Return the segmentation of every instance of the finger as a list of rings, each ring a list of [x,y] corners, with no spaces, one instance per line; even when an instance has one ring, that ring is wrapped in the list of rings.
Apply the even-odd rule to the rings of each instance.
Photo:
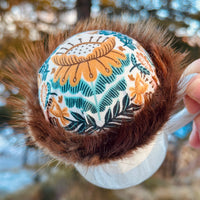
[[[200,148],[200,115],[196,117],[193,123],[193,128],[191,134],[189,138],[189,142],[192,147],[196,148]]]
[[[200,75],[196,75],[189,83],[186,90],[186,95],[187,95],[194,100],[199,103],[200,103]]]
[[[193,128],[189,138],[189,142],[192,147],[196,148],[200,148],[200,144],[199,133],[197,130],[195,123],[193,123]]]
[[[183,76],[184,76],[195,73],[200,73],[200,59],[198,59],[196,60],[189,65],[188,66],[185,70],[184,69]]]
[[[189,113],[193,114],[197,113],[200,109],[200,104],[191,98],[187,95],[184,97],[184,102],[185,106],[187,109]]]

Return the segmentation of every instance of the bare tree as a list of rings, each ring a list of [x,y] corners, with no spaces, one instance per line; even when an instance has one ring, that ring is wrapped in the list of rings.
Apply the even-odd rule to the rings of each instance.
[[[89,18],[90,16],[91,8],[91,4],[92,6],[91,0],[77,0],[76,4],[78,16],[78,20],[83,19]]]

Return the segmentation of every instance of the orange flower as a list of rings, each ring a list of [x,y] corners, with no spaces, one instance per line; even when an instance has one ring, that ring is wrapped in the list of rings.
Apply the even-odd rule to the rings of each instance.
[[[108,38],[105,42],[91,42],[91,41],[78,44],[74,46],[70,49],[64,54],[60,55],[56,55],[52,57],[52,59],[53,63],[59,66],[54,75],[54,82],[56,82],[60,77],[60,85],[64,85],[68,79],[69,78],[70,85],[72,86],[76,86],[79,82],[81,78],[82,74],[83,74],[84,79],[89,82],[90,82],[94,81],[97,77],[97,68],[99,72],[105,76],[110,76],[112,73],[112,69],[110,65],[117,68],[121,67],[121,63],[118,59],[126,59],[126,58],[125,54],[120,51],[114,49],[115,45],[115,37],[110,37],[112,38]],[[85,56],[69,55],[66,53],[77,47],[81,45],[89,45],[87,44],[92,44],[99,45],[95,48],[94,48],[92,52]]]
[[[53,96],[52,100],[52,104],[49,109],[50,113],[52,113],[55,117],[60,118],[61,123],[65,126],[70,122],[64,118],[66,117],[69,117],[68,108],[66,107],[61,110],[61,109],[58,103],[57,103],[55,98]]]
[[[137,52],[136,51],[136,56],[141,64],[150,71],[153,72],[152,66],[146,57],[145,55],[144,57],[144,54],[140,52],[141,53]]]
[[[147,83],[142,79],[141,78],[139,74],[137,73],[135,81],[135,87],[131,87],[128,89],[132,92],[131,93],[130,95],[132,99],[134,96],[134,103],[140,105],[143,103],[143,99],[144,95],[148,88],[148,83]]]

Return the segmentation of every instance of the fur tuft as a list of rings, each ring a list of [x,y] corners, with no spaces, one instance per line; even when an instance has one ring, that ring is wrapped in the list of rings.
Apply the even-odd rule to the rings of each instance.
[[[68,132],[61,127],[55,127],[46,121],[39,104],[38,98],[37,77],[38,70],[43,63],[49,56],[52,51],[61,43],[66,39],[63,33],[56,36],[51,36],[48,40],[47,46],[42,42],[29,45],[25,45],[23,53],[14,52],[15,56],[10,62],[7,68],[6,76],[12,81],[9,84],[16,86],[20,89],[20,94],[25,98],[12,101],[20,119],[19,127],[26,127],[28,134],[36,145],[41,148],[46,152],[63,161],[73,163],[77,162],[86,165],[96,165],[125,157],[138,148],[148,144],[167,121],[176,107],[175,103],[177,99],[177,84],[181,74],[181,68],[187,55],[175,52],[171,47],[171,39],[166,32],[159,28],[154,22],[150,21],[134,24],[136,25],[122,24],[119,22],[112,22],[104,18],[97,18],[97,19],[81,22],[77,24],[67,37],[69,37],[75,34],[89,30],[111,30],[116,32],[120,32],[133,38],[141,44],[150,55],[156,67],[156,72],[160,81],[160,85],[155,92],[149,102],[147,102],[141,112],[136,115],[132,122],[126,123],[122,123],[120,127],[113,128],[100,134],[84,135],[78,135]]]

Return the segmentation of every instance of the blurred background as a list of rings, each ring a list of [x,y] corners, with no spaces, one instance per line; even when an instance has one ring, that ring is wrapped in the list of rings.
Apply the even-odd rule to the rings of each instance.
[[[80,200],[85,199],[133,200],[200,200],[200,156],[199,151],[192,148],[188,145],[187,139],[191,129],[191,124],[189,124],[169,137],[169,148],[166,159],[158,172],[148,180],[138,186],[118,191],[113,191],[99,188],[90,184],[86,181],[77,173],[73,167],[67,167],[51,158],[47,157],[40,151],[31,146],[27,146],[23,134],[25,130],[17,130],[8,125],[12,115],[12,111],[7,105],[7,99],[13,95],[18,95],[18,88],[8,90],[4,85],[0,83],[0,200]],[[133,24],[139,20],[151,17],[161,24],[168,28],[176,38],[176,42],[173,46],[181,51],[188,51],[191,62],[200,56],[200,0],[87,0],[0,0],[0,74],[4,65],[11,55],[10,50],[14,48],[21,50],[22,46],[22,42],[36,41],[46,37],[51,33],[55,34],[60,31],[70,30],[78,21],[90,17],[94,18],[104,14],[108,16],[114,20],[119,18],[131,24]]]

